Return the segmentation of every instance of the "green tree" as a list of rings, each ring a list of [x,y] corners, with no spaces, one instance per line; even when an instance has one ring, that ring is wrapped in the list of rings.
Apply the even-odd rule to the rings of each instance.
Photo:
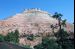
[[[57,38],[58,39],[57,42],[59,45],[59,47],[62,47],[62,49],[69,49],[74,48],[73,46],[74,44],[73,45],[73,40],[70,40],[68,39],[69,35],[66,31],[63,31],[65,30],[61,28],[62,24],[64,28],[66,25],[66,19],[62,21],[61,16],[62,18],[62,14],[60,14],[56,12],[53,16],[53,18],[54,18],[58,19],[59,25],[59,30],[55,35]],[[56,34],[57,34],[57,35],[56,36]]]
[[[6,35],[5,37],[5,41],[17,43],[19,42],[19,34],[18,30],[15,30],[15,32],[11,32]]]
[[[61,17],[64,16],[60,13],[56,12],[55,13],[52,17],[57,19],[58,21],[59,30],[62,30],[61,29]],[[52,24],[52,27],[51,27],[53,31],[54,34],[54,29],[58,27],[54,27]],[[60,31],[60,32],[61,32],[62,31]]]
[[[19,41],[19,31],[17,30],[15,30],[14,34],[15,38],[15,42],[18,43]]]
[[[12,32],[8,33],[5,37],[5,41],[11,42],[9,41],[14,41],[14,34],[15,33]]]
[[[55,13],[52,17],[57,19],[59,24],[59,28],[61,31],[61,17],[64,16],[60,13],[56,12]]]
[[[61,33],[60,31],[57,32],[55,36],[57,37],[57,43],[60,45],[58,46],[63,48],[61,49],[73,49],[74,48],[73,44],[74,46],[73,42],[74,44],[73,40],[71,40],[67,37],[69,37],[69,35],[66,30],[65,32],[64,29],[61,29]]]
[[[34,45],[34,49],[62,49],[58,47],[58,44],[57,44],[55,39],[51,39],[48,37],[42,39],[42,43],[35,46]]]
[[[58,18],[63,16],[63,15],[57,12],[55,12],[55,14],[51,17],[58,19]]]
[[[64,39],[68,37],[69,35],[66,30],[65,32],[64,29],[62,29],[58,31],[55,36],[59,39],[62,39],[60,38]],[[61,31],[61,32],[60,33],[60,31]]]
[[[4,41],[4,36],[0,34],[0,42]]]

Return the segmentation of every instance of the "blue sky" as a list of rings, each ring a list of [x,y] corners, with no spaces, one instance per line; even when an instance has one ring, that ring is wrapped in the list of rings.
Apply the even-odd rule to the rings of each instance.
[[[53,13],[57,12],[63,14],[63,18],[62,16],[63,19],[67,19],[68,22],[73,23],[74,21],[74,0],[0,0],[0,20],[1,20],[10,16],[12,16],[16,14],[17,13],[21,13],[24,9],[33,8],[39,8],[43,10],[47,11],[53,14]]]

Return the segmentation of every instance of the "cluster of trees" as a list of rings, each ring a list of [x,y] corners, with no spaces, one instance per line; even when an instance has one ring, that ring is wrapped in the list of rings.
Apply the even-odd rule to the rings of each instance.
[[[36,49],[74,49],[74,40],[72,39],[68,39],[69,35],[66,31],[63,30],[65,29],[61,29],[61,33],[59,30],[55,35],[56,39],[49,37],[45,37],[42,39],[42,43],[35,46],[33,47]],[[51,38],[51,39],[50,40],[50,38]]]
[[[19,31],[17,30],[13,31],[15,32],[10,32],[5,36],[4,37],[1,33],[0,36],[0,42],[11,42],[13,44],[18,45],[19,43],[19,39],[20,35],[19,37]],[[34,35],[32,33],[31,35],[27,35],[27,39],[32,41],[33,39],[34,41]],[[28,45],[20,45],[26,49],[33,49]]]
[[[46,37],[42,39],[42,43],[35,46],[34,45],[34,49],[58,49],[59,48],[57,42],[56,44],[56,40],[55,39],[51,39],[48,37]]]
[[[18,30],[15,30],[15,32],[11,32],[6,35],[7,36],[0,35],[0,41],[4,41],[7,42],[5,41],[10,42],[18,43],[19,41],[19,34]]]

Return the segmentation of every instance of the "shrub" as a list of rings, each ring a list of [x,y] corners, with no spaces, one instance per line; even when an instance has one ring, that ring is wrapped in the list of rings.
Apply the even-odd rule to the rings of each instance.
[[[47,37],[48,38],[43,38],[42,41],[42,43],[35,46],[33,47],[36,49],[62,49],[58,47],[58,44],[57,44],[55,39],[50,39]]]
[[[0,42],[4,41],[4,36],[0,34]]]
[[[69,38],[70,35],[69,35],[67,31],[64,31],[64,29],[61,29],[61,33],[60,30],[57,32],[55,36],[56,36],[58,40],[57,39],[57,43],[60,45],[58,46],[62,46],[62,49],[74,49],[74,40],[70,39]]]
[[[17,43],[19,42],[19,34],[18,30],[15,30],[15,32],[11,32],[6,35],[4,39],[5,39],[5,41]]]
[[[27,39],[31,41],[33,41],[35,37],[33,36],[35,35],[31,34],[27,36]]]

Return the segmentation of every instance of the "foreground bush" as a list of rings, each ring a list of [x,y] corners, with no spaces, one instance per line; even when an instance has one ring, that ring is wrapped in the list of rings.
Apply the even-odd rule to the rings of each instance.
[[[55,36],[57,37],[57,44],[58,42],[59,46],[62,46],[62,49],[74,49],[74,39],[70,38],[69,36],[70,36],[67,31],[64,31],[64,29],[61,29],[61,33],[60,30],[57,32]]]
[[[5,41],[17,43],[19,42],[19,34],[18,30],[15,30],[15,32],[11,32],[6,35],[4,39]]]
[[[0,34],[0,42],[4,41],[4,36]]]
[[[57,44],[55,39],[45,38],[43,38],[42,41],[42,43],[35,46],[33,47],[36,49],[62,49],[58,47],[58,44]]]

